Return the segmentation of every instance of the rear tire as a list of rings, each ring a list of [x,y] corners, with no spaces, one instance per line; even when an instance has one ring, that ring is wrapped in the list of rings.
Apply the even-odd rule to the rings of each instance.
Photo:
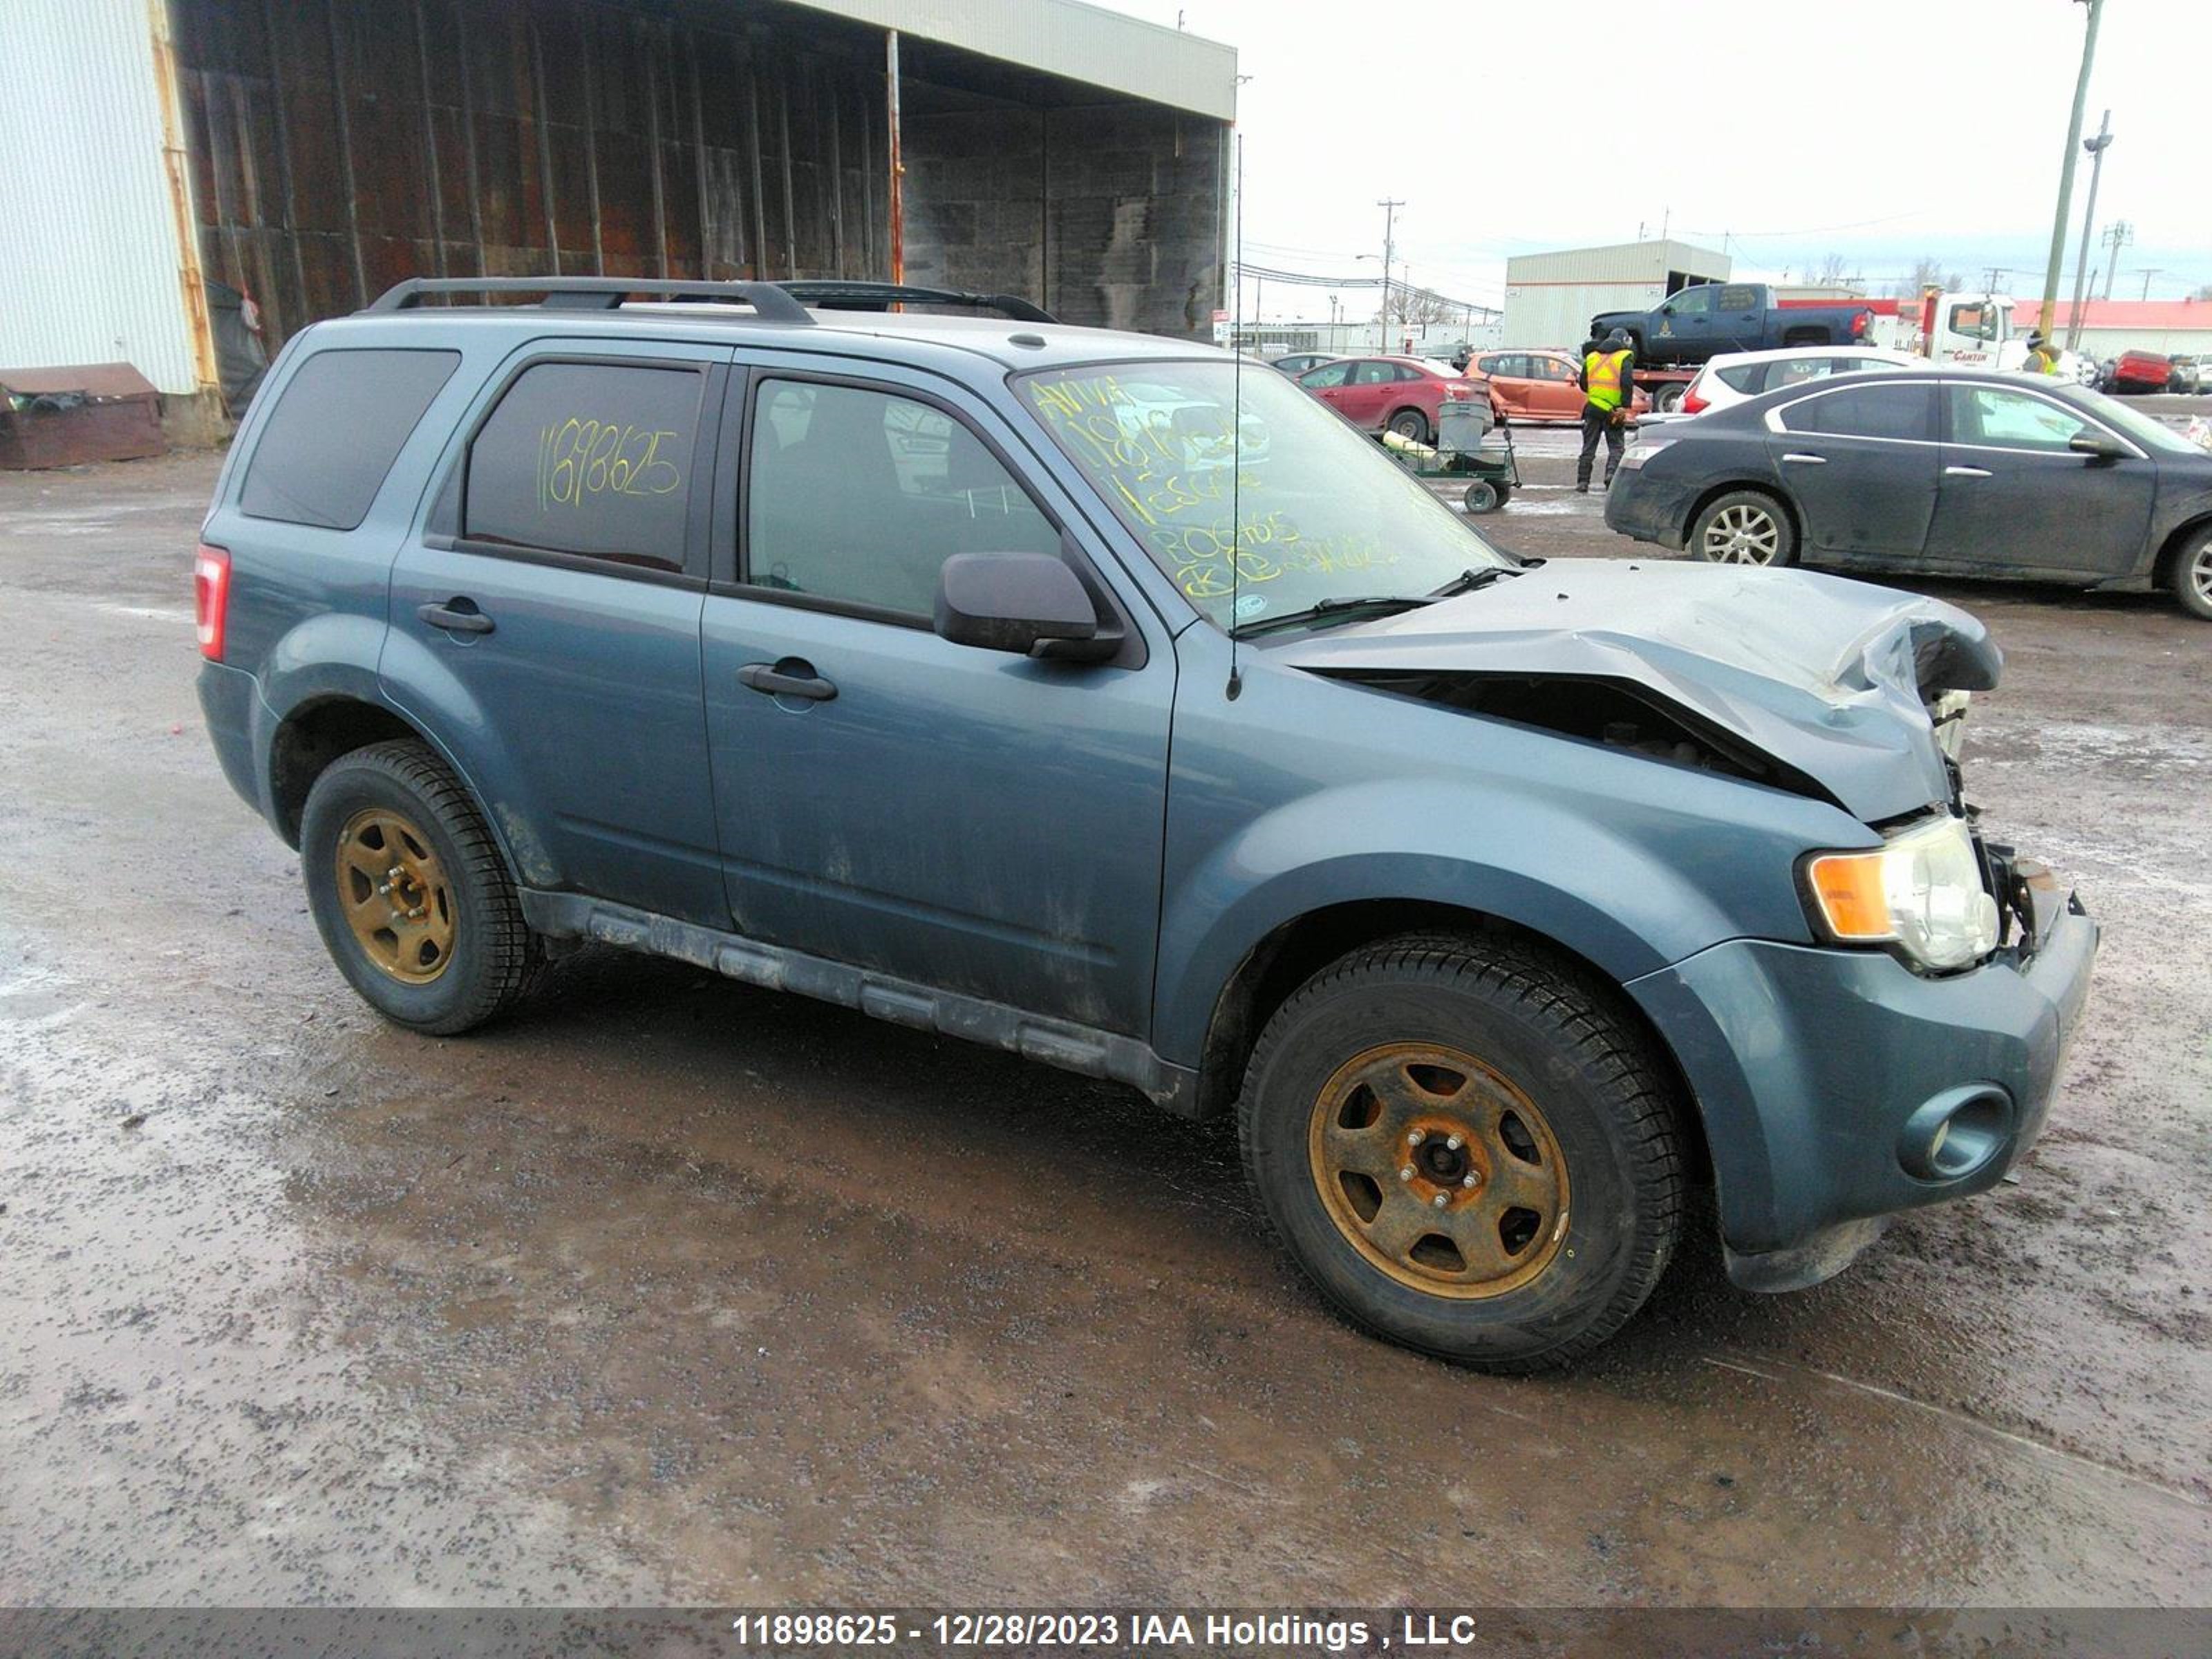
[[[1796,535],[1788,514],[1776,498],[1759,489],[1741,489],[1726,493],[1709,503],[1694,520],[1686,547],[1692,557],[1703,562],[1780,567],[1796,562]]]
[[[492,1020],[526,994],[541,962],[538,942],[524,921],[516,890],[487,823],[456,775],[424,745],[401,739],[344,754],[323,771],[309,792],[301,820],[301,868],[313,915],[331,957],[353,988],[386,1018],[428,1035],[454,1035]]]
[[[1672,414],[1678,411],[1686,396],[1686,386],[1680,383],[1666,383],[1659,386],[1651,395],[1651,407],[1655,413]]]
[[[1246,1173],[1278,1237],[1326,1299],[1352,1321],[1391,1340],[1488,1370],[1516,1374],[1565,1366],[1603,1343],[1644,1304],[1680,1240],[1685,1183],[1671,1094],[1649,1039],[1597,985],[1567,963],[1511,940],[1412,935],[1358,950],[1312,977],[1270,1019],[1250,1060],[1238,1111]]]
[[[1402,438],[1418,443],[1427,444],[1430,441],[1430,424],[1425,414],[1419,410],[1408,408],[1394,412],[1387,423],[1387,429]]]
[[[1487,480],[1477,480],[1468,485],[1463,495],[1463,504],[1466,511],[1472,514],[1483,514],[1496,511],[1503,503],[1504,497],[1499,487]]]
[[[2201,620],[2212,621],[2212,526],[2199,531],[2179,550],[2171,578],[2176,596],[2185,611]]]

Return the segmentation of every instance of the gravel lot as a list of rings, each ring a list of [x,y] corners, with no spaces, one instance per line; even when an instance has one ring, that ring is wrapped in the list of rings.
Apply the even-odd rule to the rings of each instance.
[[[2014,1186],[1907,1219],[1844,1278],[1794,1297],[1742,1296],[1697,1251],[1599,1363],[1559,1380],[1494,1381],[1377,1345],[1334,1322],[1261,1235],[1225,1128],[1176,1122],[1113,1088],[643,958],[586,955],[526,1016],[471,1040],[428,1042],[381,1025],[347,991],[313,933],[292,857],[222,782],[193,702],[188,561],[216,461],[195,456],[0,482],[0,1603],[856,1602],[2188,1604],[2212,1600],[2212,633],[2164,599],[1945,586],[1990,623],[2010,659],[2004,687],[1976,702],[1967,778],[1999,835],[2072,877],[2108,930],[2097,988],[2048,1136]],[[1555,557],[1641,556],[1566,489],[1565,434],[1527,435],[1530,488],[1487,527],[1506,546]]]

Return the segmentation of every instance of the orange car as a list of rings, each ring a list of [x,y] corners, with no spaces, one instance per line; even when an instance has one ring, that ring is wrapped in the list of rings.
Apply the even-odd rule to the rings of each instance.
[[[1580,364],[1571,352],[1547,349],[1523,349],[1480,353],[1469,363],[1469,372],[1486,379],[1494,414],[1501,423],[1508,420],[1578,422],[1586,398],[1577,380]],[[1633,393],[1631,407],[1632,416],[1649,412],[1650,398],[1639,390]]]

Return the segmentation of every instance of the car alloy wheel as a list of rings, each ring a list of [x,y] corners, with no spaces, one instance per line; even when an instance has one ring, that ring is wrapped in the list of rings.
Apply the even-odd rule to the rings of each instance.
[[[336,880],[346,923],[365,957],[383,973],[407,985],[424,985],[437,980],[452,963],[458,931],[458,907],[446,872],[427,835],[400,813],[385,807],[371,807],[356,813],[340,831],[334,851]]]
[[[1772,511],[1749,502],[1740,502],[1722,509],[1707,526],[1698,550],[1701,556],[1710,562],[1766,565],[1774,563],[1781,550],[1781,527]]]
[[[2174,566],[2174,598],[2181,600],[2181,607],[2193,617],[2212,623],[2212,529],[2197,532],[2196,540],[2181,550],[2181,558]]]
[[[1311,1176],[1330,1218],[1354,1249],[1384,1274],[1412,1289],[1449,1298],[1478,1298],[1498,1295],[1528,1284],[1551,1265],[1565,1234],[1570,1191],[1565,1160],[1549,1124],[1524,1093],[1481,1061],[1457,1049],[1414,1042],[1377,1046],[1350,1060],[1323,1086],[1311,1115],[1308,1151]]]

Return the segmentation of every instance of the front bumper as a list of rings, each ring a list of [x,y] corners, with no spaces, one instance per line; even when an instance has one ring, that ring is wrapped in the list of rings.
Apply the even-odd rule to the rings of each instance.
[[[1919,976],[1888,954],[1740,939],[1716,945],[1626,987],[1672,1046],[1700,1107],[1714,1168],[1722,1235],[1732,1279],[1749,1289],[1797,1289],[1837,1273],[1880,1233],[1882,1218],[1905,1209],[1963,1197],[1993,1186],[2039,1136],[2087,994],[2100,932],[2072,896],[2044,882],[2032,896],[2033,921],[2018,939],[1975,970],[1938,979]],[[2001,1093],[2006,1108],[2002,1145],[1982,1164],[1954,1179],[1924,1179],[1907,1171],[1900,1151],[1911,1118],[1939,1096],[1970,1086]]]

